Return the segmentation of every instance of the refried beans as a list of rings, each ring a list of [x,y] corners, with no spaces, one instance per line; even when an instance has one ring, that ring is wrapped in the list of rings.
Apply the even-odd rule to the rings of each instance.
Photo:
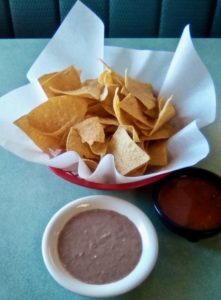
[[[114,211],[103,209],[94,209],[82,212],[74,216],[66,223],[59,236],[58,241],[58,253],[61,261],[65,269],[74,277],[84,282],[92,284],[104,284],[116,281],[128,275],[135,267],[140,259],[142,248],[142,243],[140,235],[134,224],[126,217]]]

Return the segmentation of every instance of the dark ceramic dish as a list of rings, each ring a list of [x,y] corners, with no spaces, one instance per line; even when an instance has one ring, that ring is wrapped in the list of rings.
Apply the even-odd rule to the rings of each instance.
[[[191,180],[195,179],[201,179],[205,180],[209,184],[215,185],[218,191],[218,194],[216,194],[216,206],[218,200],[218,204],[221,208],[221,177],[209,171],[202,169],[196,168],[190,167],[192,168],[187,168],[176,171],[172,173],[162,180],[155,185],[153,190],[154,204],[155,209],[161,220],[169,229],[191,241],[196,241],[200,239],[207,238],[217,234],[221,232],[221,227],[220,222],[217,226],[207,229],[193,229],[188,226],[181,225],[168,215],[162,207],[159,200],[162,189],[166,187],[166,185],[171,184],[172,181],[177,182],[177,180],[186,178]],[[219,212],[218,217],[221,221],[221,213],[220,215],[221,210],[219,208]],[[210,209],[214,209],[214,207],[207,207],[209,213]],[[207,210],[203,212],[207,215]],[[213,205],[213,201],[211,201],[211,205]],[[179,201],[179,199],[176,200]],[[209,203],[210,206],[210,200]]]

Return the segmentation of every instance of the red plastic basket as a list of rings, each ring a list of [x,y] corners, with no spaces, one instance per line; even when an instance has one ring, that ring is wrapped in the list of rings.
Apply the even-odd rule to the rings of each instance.
[[[86,187],[91,189],[104,190],[125,190],[132,189],[151,184],[155,182],[160,180],[168,175],[169,173],[158,175],[150,178],[128,183],[117,184],[99,183],[94,182],[86,180],[81,178],[77,175],[75,175],[71,172],[56,168],[52,167],[48,168],[55,174],[63,179],[68,181],[74,184]]]

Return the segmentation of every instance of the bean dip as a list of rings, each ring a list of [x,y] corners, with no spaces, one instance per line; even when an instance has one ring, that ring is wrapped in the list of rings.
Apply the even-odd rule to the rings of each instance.
[[[74,277],[84,282],[92,284],[103,284],[116,281],[128,275],[135,267],[140,259],[142,248],[142,244],[140,235],[134,224],[126,217],[114,211],[103,209],[94,209],[82,212],[74,216],[66,223],[59,236],[58,241],[58,253],[61,261],[65,269]]]

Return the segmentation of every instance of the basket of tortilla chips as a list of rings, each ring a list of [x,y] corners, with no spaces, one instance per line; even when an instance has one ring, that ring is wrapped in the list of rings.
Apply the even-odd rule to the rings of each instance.
[[[138,81],[128,76],[126,70],[124,78],[105,64],[106,68],[97,79],[86,80],[81,83],[80,72],[73,65],[64,70],[40,76],[39,81],[47,96],[48,100],[14,122],[27,134],[41,150],[51,155],[68,151],[76,151],[92,173],[95,171],[101,159],[108,154],[113,155],[116,168],[121,175],[128,176],[140,176],[150,172],[153,167],[167,166],[168,160],[166,142],[177,131],[170,123],[176,112],[171,102],[172,98],[166,99],[162,97],[158,98],[154,95],[151,84]],[[71,173],[60,171],[52,168],[59,175]],[[136,186],[144,183],[137,182]],[[75,180],[71,174],[70,178]]]
[[[212,79],[193,46],[187,26],[184,31],[175,52],[128,49],[104,46],[104,28],[100,20],[86,7],[78,1],[53,37],[29,70],[28,75],[30,83],[3,96],[0,105],[2,116],[0,120],[0,142],[2,146],[26,160],[47,165],[54,173],[71,182],[92,188],[103,189],[126,189],[154,182],[174,170],[196,164],[209,153],[209,144],[199,129],[214,121],[215,117],[215,91]],[[75,31],[71,30],[75,23],[79,24]]]

